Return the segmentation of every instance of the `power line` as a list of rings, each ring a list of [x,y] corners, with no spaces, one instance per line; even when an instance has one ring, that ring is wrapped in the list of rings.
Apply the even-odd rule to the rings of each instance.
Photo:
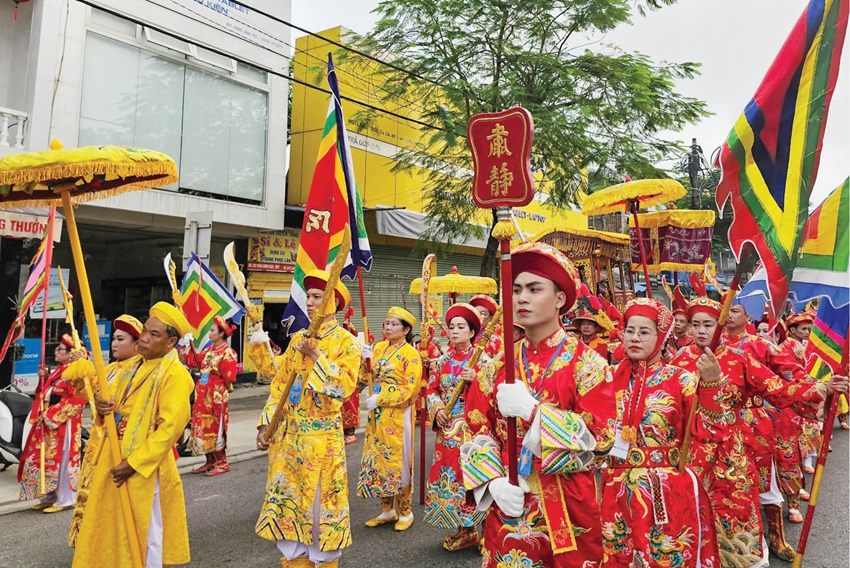
[[[192,39],[191,43],[198,45],[211,52],[234,60],[241,64],[256,68],[278,77],[283,78],[311,89],[319,91],[328,95],[332,94],[330,90],[324,89],[290,75],[239,58],[223,51],[208,44],[204,44]],[[143,26],[178,40],[183,41],[191,41],[186,38],[164,29],[94,3],[92,0],[75,0],[81,3],[132,23]],[[353,98],[341,96],[341,99],[383,114],[434,130],[447,131],[446,129],[413,118],[407,117]],[[278,54],[287,59],[292,60],[292,58]]]

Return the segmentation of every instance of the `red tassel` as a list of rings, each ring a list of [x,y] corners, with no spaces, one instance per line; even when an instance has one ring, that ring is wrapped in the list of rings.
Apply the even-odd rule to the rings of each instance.
[[[440,332],[441,337],[446,337],[447,335],[447,333],[445,329],[441,329],[441,334]]]
[[[15,2],[13,17],[13,21],[15,21],[17,20],[18,12],[18,4],[19,3]]]

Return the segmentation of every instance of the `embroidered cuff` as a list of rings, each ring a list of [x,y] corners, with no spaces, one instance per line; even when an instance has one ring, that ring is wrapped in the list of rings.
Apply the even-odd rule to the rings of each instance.
[[[464,443],[461,449],[461,467],[464,480],[464,485],[467,490],[472,490],[487,483],[493,479],[506,476],[505,469],[502,463],[499,447],[489,436],[478,436],[471,442]]]
[[[544,404],[540,406],[541,466],[542,474],[571,473],[587,469],[594,462],[594,456],[592,452],[596,447],[596,442],[580,416],[574,412],[558,408],[551,405]]]
[[[332,362],[323,355],[313,365],[311,371],[304,382],[304,386],[309,389],[318,392],[335,400],[342,402],[345,393],[342,387],[335,379],[341,372],[339,366]]]

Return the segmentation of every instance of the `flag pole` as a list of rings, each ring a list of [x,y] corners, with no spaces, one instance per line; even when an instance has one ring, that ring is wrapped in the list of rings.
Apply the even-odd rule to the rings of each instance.
[[[829,449],[837,408],[838,397],[833,393],[827,396],[824,405],[825,418],[822,427],[822,438],[812,484],[812,488],[804,522],[801,532],[792,566],[792,568],[801,568],[809,534],[812,524]],[[848,352],[850,352],[850,329],[848,329],[845,341],[839,372],[846,375],[848,371]]]
[[[361,309],[361,313],[364,331],[364,342],[369,345],[369,339],[370,335],[367,318],[367,313],[365,305],[365,295],[362,268],[358,262],[357,268],[358,282]],[[365,359],[366,371],[369,378],[368,382],[369,392],[369,396],[372,396],[372,364],[371,357]],[[369,411],[367,417],[369,424],[374,423],[374,411]]]
[[[46,368],[47,313],[53,246],[53,236],[56,207],[52,206],[48,215],[47,243],[45,243],[45,279],[43,296],[40,355],[41,367]],[[45,425],[43,420],[39,422],[41,430],[40,457],[40,491],[42,495],[46,494],[46,480],[45,476],[46,454]],[[40,379],[40,391],[42,395],[42,399],[40,411],[40,418],[47,410],[47,400],[43,395],[46,384],[46,376]]]

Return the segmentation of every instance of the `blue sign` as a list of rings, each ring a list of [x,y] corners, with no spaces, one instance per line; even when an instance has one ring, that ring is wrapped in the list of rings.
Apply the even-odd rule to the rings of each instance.
[[[108,320],[97,321],[97,330],[104,363],[108,365],[111,351],[110,346],[111,340],[112,322]],[[89,334],[88,325],[84,326],[82,340],[87,349],[91,352],[91,344]]]
[[[38,368],[40,361],[40,356],[41,342],[40,338],[30,338],[28,339],[21,339],[17,342],[17,346],[23,349],[23,354],[20,359],[14,362],[13,371],[13,384],[27,394],[34,392],[38,382]]]

